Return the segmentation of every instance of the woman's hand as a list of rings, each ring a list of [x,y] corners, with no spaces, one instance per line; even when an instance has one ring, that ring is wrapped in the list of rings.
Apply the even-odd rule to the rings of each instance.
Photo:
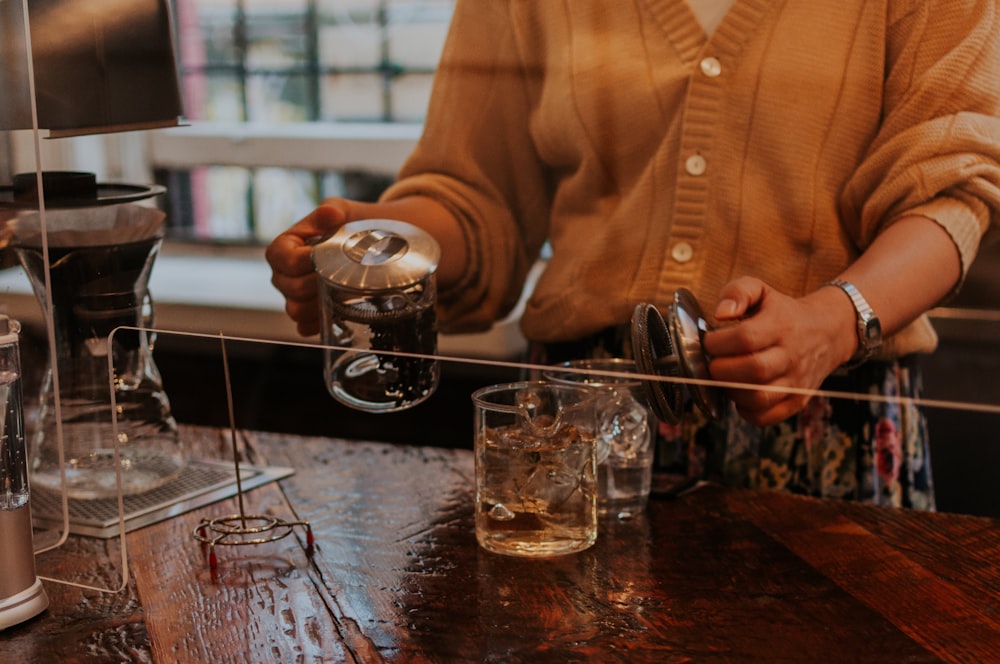
[[[286,299],[285,311],[296,324],[298,332],[305,337],[319,333],[319,312],[317,279],[311,257],[312,246],[320,240],[331,235],[338,228],[349,220],[347,202],[340,199],[328,199],[308,215],[276,237],[266,249],[265,256],[272,270],[271,282]]]
[[[704,335],[704,349],[711,359],[709,370],[713,379],[724,382],[756,385],[770,389],[730,388],[729,393],[739,413],[756,426],[778,423],[800,411],[809,399],[809,393],[783,391],[779,388],[816,389],[830,373],[852,356],[857,344],[855,313],[850,302],[837,288],[822,288],[800,299],[784,295],[756,278],[741,277],[723,287],[715,313],[719,326]]]
[[[304,336],[316,335],[320,330],[318,294],[318,283],[311,257],[312,246],[330,236],[341,226],[349,222],[370,219],[390,219],[403,221],[416,226],[431,234],[441,246],[442,256],[437,270],[438,288],[445,288],[457,282],[466,271],[467,254],[464,233],[456,218],[440,203],[428,197],[414,195],[391,201],[370,203],[340,198],[331,198],[324,201],[312,212],[275,238],[266,249],[265,256],[272,269],[272,284],[286,299],[286,312],[297,325],[298,332]]]
[[[705,351],[711,356],[710,374],[717,381],[747,383],[769,388],[817,389],[829,374],[852,357],[858,345],[856,313],[848,296],[837,287],[823,287],[797,300],[778,292],[756,278],[741,277],[723,287],[715,313],[719,328],[704,335]],[[881,232],[863,254],[839,276],[858,287],[879,317],[884,337],[892,335],[947,296],[961,279],[961,260],[956,244],[942,225],[918,214],[900,217]],[[777,423],[801,410],[810,395],[752,388],[729,390],[741,416],[755,424]]]

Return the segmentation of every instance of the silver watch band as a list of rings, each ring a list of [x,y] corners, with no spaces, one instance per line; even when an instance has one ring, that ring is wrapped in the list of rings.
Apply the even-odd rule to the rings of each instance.
[[[851,359],[848,365],[852,367],[862,363],[871,357],[880,347],[882,340],[880,320],[864,297],[854,285],[841,279],[835,279],[822,284],[839,288],[849,297],[856,312],[858,345],[855,355]]]

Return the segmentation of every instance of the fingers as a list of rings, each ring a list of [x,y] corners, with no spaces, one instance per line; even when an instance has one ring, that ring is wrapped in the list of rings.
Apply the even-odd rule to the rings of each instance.
[[[799,394],[782,391],[781,387],[788,384],[791,379],[792,369],[790,356],[782,345],[752,319],[747,319],[734,326],[713,331],[711,339],[706,334],[705,343],[706,349],[710,354],[709,372],[713,379],[729,384],[746,385],[746,388],[729,387],[727,391],[737,410],[746,421],[759,426],[778,423],[795,414],[804,404],[804,398]]]
[[[788,354],[779,346],[772,346],[761,349],[756,349],[743,353],[721,356],[712,356],[709,363],[709,373],[716,380],[734,383],[741,383],[757,385],[768,384],[788,374],[790,369],[790,360]]]
[[[317,208],[304,218],[279,235],[270,243],[265,252],[265,258],[275,273],[291,276],[302,276],[312,272],[311,249],[317,240],[330,234],[346,220],[343,210],[331,205],[324,205]]]
[[[753,310],[759,306],[768,290],[768,286],[758,279],[744,276],[729,282],[720,290],[719,299],[715,312],[716,319],[721,322],[739,319],[752,314]]]
[[[798,413],[804,408],[809,396],[797,393],[788,393],[775,390],[731,390],[730,395],[738,413],[747,421],[758,426],[765,426],[779,423]]]
[[[265,258],[272,269],[272,273],[276,276],[300,277],[314,271],[311,256],[311,246],[307,245],[305,239],[288,231],[286,231],[274,239],[265,250]]]
[[[320,330],[320,324],[319,307],[316,300],[308,301],[300,301],[288,300],[286,303],[286,312],[295,323],[299,334],[306,337],[318,334]]]
[[[337,205],[337,200],[329,200],[274,239],[266,248],[265,257],[272,270],[271,284],[286,298],[286,312],[295,323],[300,334],[310,336],[319,332],[318,291],[318,281],[312,261],[312,248],[317,239],[327,236],[346,221],[346,212]]]
[[[787,370],[787,361],[776,363],[774,353],[778,349],[784,348],[789,333],[788,318],[778,310],[749,317],[714,329],[705,333],[702,338],[704,350],[712,358],[720,361],[720,367],[730,368],[731,363],[742,368],[737,379],[760,379],[763,374],[758,370],[764,367],[753,365],[770,358],[772,372]],[[757,370],[747,376],[746,371],[757,368]]]
[[[301,238],[286,233],[275,239],[268,248],[266,256],[272,268],[271,284],[286,298],[286,312],[292,320],[296,322],[299,331],[304,337],[318,332],[318,280],[312,265],[311,256],[311,247],[305,246]]]
[[[746,385],[739,387],[730,386],[727,391],[737,410],[744,419],[753,424],[762,425],[778,423],[797,413],[805,404],[810,395],[797,390],[792,391],[787,387],[793,383],[787,372],[788,366],[787,356],[778,351],[756,353],[751,361],[740,363],[730,363],[721,368],[714,365],[713,376],[717,378],[716,373],[725,375],[725,382],[732,384]]]
[[[314,273],[295,277],[273,272],[271,282],[273,286],[289,301],[316,302],[318,295],[318,279]]]
[[[274,273],[271,280],[276,289],[285,297],[285,310],[288,315],[297,325],[299,333],[305,336],[310,336],[318,333],[319,327],[318,279],[314,272],[300,277],[295,277]]]
[[[794,415],[805,404],[801,394],[784,392],[780,387],[791,384],[794,368],[786,344],[785,316],[787,307],[784,297],[759,280],[751,277],[743,277],[727,283],[720,292],[715,314],[721,326],[705,334],[703,341],[705,350],[710,356],[709,371],[714,379],[727,383],[746,385],[746,389],[730,387],[729,394],[737,411],[747,421],[757,425],[776,424]]]
[[[705,334],[703,341],[707,353],[712,356],[746,355],[763,349],[776,343],[772,321],[767,316],[762,320],[755,319],[754,314],[758,313],[765,305],[765,299],[772,290],[763,282],[753,277],[741,277],[726,284],[720,291],[720,298],[715,311],[716,320],[723,325]]]
[[[742,277],[727,283],[720,291],[720,299],[715,312],[720,325],[702,336],[704,348],[709,357],[709,373],[714,380],[730,384],[729,392],[738,412],[749,422],[760,425],[781,422],[802,409],[808,399],[808,394],[801,391],[790,392],[791,387],[811,389],[818,387],[829,372],[830,366],[824,359],[828,354],[822,333],[817,333],[817,312],[802,300],[783,295],[756,278]]]

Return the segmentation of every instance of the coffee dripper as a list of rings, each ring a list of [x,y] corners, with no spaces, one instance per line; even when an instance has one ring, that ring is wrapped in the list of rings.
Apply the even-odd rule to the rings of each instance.
[[[152,352],[154,336],[150,331],[153,307],[147,286],[154,260],[162,242],[164,215],[159,209],[133,204],[163,192],[163,188],[128,185],[99,185],[90,173],[45,173],[43,181],[51,302],[47,293],[40,219],[31,198],[36,174],[15,177],[13,191],[0,191],[0,204],[19,209],[19,216],[8,223],[14,248],[43,310],[51,316],[56,351],[42,380],[38,424],[30,440],[32,485],[80,500],[116,497],[120,477],[122,494],[137,494],[160,486],[178,475],[187,461]]]
[[[42,585],[35,572],[29,486],[24,427],[19,349],[19,323],[0,313],[0,536],[0,630],[22,622],[38,614],[48,606],[48,598]]]
[[[394,412],[415,406],[431,396],[439,383],[438,361],[428,357],[436,354],[437,338],[435,271],[440,257],[440,248],[434,239],[421,229],[401,221],[375,219],[346,223],[331,237],[313,247],[312,260],[320,281],[321,335],[324,344],[326,385],[332,396],[345,405],[368,412]]]

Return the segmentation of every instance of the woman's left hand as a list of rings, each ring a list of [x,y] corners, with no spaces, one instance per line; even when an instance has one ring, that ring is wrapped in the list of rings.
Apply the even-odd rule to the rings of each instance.
[[[809,390],[817,389],[828,375],[852,356],[857,344],[855,313],[850,302],[837,288],[822,288],[800,299],[787,296],[755,278],[741,277],[723,286],[715,313],[718,327],[704,335],[704,348],[710,359],[710,374],[714,380],[730,383],[742,383],[767,389],[729,388],[729,394],[742,417],[757,426],[778,423],[800,411],[811,396],[807,393],[782,389],[789,388]]]

